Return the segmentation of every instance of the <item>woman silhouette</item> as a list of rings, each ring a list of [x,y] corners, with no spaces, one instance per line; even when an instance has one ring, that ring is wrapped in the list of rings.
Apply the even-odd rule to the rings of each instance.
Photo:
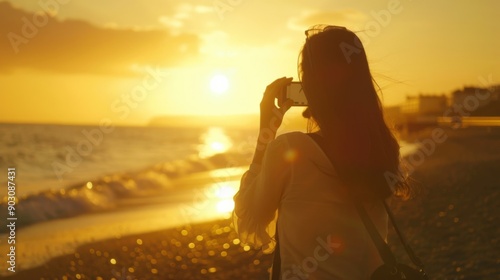
[[[315,26],[306,31],[306,41],[300,54],[299,75],[308,103],[304,116],[313,121],[318,130],[312,135],[299,132],[286,133],[275,138],[276,131],[282,121],[283,115],[291,106],[290,100],[276,107],[274,100],[291,81],[289,77],[277,79],[266,88],[261,104],[260,133],[252,164],[241,180],[240,190],[235,196],[234,224],[243,244],[250,244],[269,252],[273,250],[278,236],[281,261],[281,279],[368,279],[373,271],[383,263],[353,204],[352,198],[362,203],[383,239],[387,236],[388,218],[381,201],[395,195],[406,195],[409,190],[404,176],[399,168],[400,163],[399,144],[385,123],[381,104],[369,68],[365,51],[358,37],[346,28],[333,26]],[[320,137],[324,145],[320,147],[314,137]]]

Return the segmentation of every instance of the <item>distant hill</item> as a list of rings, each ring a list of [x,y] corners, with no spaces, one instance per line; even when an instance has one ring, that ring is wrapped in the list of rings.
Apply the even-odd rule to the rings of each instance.
[[[180,115],[172,115],[170,116],[159,116],[154,118],[149,122],[149,126],[172,127],[200,127],[215,126],[236,127],[234,126],[243,127],[258,127],[259,121],[259,115],[228,115],[206,116]]]

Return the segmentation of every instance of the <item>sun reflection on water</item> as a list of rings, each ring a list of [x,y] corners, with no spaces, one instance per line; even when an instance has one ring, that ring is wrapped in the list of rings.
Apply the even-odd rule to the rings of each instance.
[[[234,208],[234,204],[233,197],[236,193],[237,191],[235,187],[228,185],[223,185],[219,187],[218,187],[215,193],[215,195],[219,201],[217,202],[216,207],[217,212],[222,213],[228,213],[232,212]]]
[[[210,127],[208,131],[201,136],[202,143],[199,148],[199,157],[206,158],[212,156],[216,154],[223,153],[229,150],[232,146],[232,142],[223,129],[218,127]]]
[[[223,213],[229,213],[233,211],[234,207],[234,201],[230,199],[228,199],[218,202],[216,208],[218,212]]]

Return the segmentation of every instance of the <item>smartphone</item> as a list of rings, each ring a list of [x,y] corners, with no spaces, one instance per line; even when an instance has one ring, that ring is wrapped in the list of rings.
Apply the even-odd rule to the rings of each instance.
[[[308,104],[306,97],[302,89],[302,87],[301,82],[293,81],[285,88],[284,89],[279,99],[278,100],[278,104],[282,104],[286,101],[285,100],[289,99],[293,100],[293,106],[307,106]]]

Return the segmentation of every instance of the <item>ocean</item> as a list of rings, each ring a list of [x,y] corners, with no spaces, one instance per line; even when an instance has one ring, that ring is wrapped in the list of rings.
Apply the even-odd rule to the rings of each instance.
[[[258,130],[217,127],[197,128],[138,127],[79,126],[32,124],[0,124],[0,169],[4,171],[0,181],[5,188],[1,195],[0,218],[5,221],[8,217],[7,202],[7,168],[15,168],[16,197],[19,201],[15,206],[18,269],[23,270],[37,266],[57,256],[71,253],[80,245],[104,239],[222,218],[228,218],[233,208],[232,198],[239,186],[239,179],[251,161]],[[0,252],[8,252],[8,234],[6,226],[0,229]],[[407,154],[416,147],[403,143],[402,154]],[[7,263],[0,263],[0,275],[6,271]]]
[[[74,184],[94,180],[106,175],[138,170],[159,163],[184,159],[205,158],[216,153],[234,151],[234,141],[246,141],[255,134],[254,130],[213,128],[166,128],[144,127],[114,127],[111,132],[102,131],[101,127],[81,126],[43,125],[25,124],[21,125],[13,124],[0,124],[0,167],[4,169],[11,167],[17,167],[18,195],[27,195],[53,189],[62,189]],[[238,145],[238,153],[247,153],[253,149],[249,146],[245,147]],[[0,178],[3,182],[6,178]]]

